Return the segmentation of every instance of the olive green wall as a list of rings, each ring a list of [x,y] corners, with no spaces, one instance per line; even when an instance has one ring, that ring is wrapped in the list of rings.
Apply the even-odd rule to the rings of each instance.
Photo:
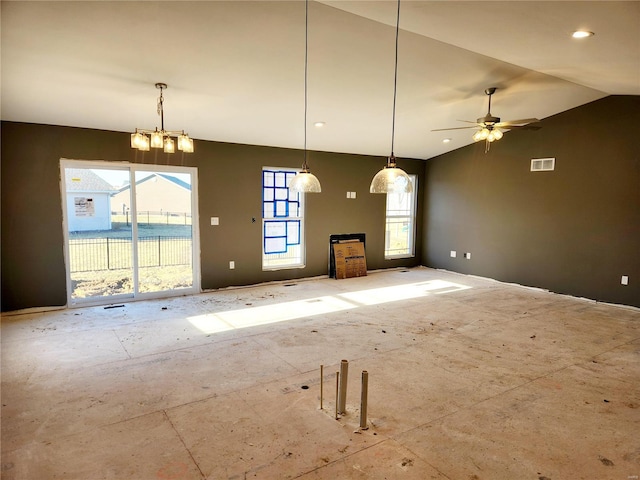
[[[423,262],[428,266],[487,277],[596,300],[640,307],[640,96],[611,96],[543,120],[539,131],[521,130],[509,132],[485,154],[483,144],[475,144],[427,161],[423,238]],[[556,157],[556,166],[553,172],[530,172],[531,158]],[[621,275],[629,275],[629,286],[621,285]],[[450,258],[450,250],[457,250],[457,258]],[[463,258],[463,252],[471,252],[471,260]]]
[[[322,184],[322,193],[307,195],[306,225],[307,247],[307,268],[264,272],[261,268],[261,171],[263,166],[284,167],[300,167],[303,153],[298,150],[196,141],[194,154],[139,153],[129,148],[129,133],[10,122],[2,122],[1,138],[2,144],[2,311],[66,304],[66,291],[60,182],[60,158],[192,166],[198,169],[202,289],[209,289],[323,275],[328,273],[328,243],[330,234],[365,232],[367,261],[369,270],[403,266],[414,266],[422,264],[422,225],[420,216],[417,232],[416,257],[402,260],[384,260],[384,222],[385,196],[368,193],[370,180],[387,160],[379,157],[310,152],[309,165]],[[419,185],[424,184],[424,162],[417,160],[398,160],[399,166],[419,176]],[[211,216],[220,217],[220,226],[210,226]],[[355,200],[346,198],[346,191],[358,192]],[[229,270],[229,260],[235,261],[235,270]],[[423,207],[419,200],[418,211]]]
[[[607,302],[640,306],[640,143],[637,138],[640,121],[640,96],[611,96],[541,121],[542,129],[511,131],[485,155],[483,145],[475,144],[425,162],[417,160],[400,160],[399,166],[419,176],[417,256],[408,260],[384,261],[384,196],[368,194],[369,181],[386,161],[380,157],[310,152],[309,164],[322,183],[323,193],[307,196],[307,268],[266,272],[261,271],[261,170],[263,166],[299,167],[303,156],[298,150],[196,141],[196,152],[190,155],[140,154],[130,149],[128,133],[9,122],[1,122],[2,274],[2,311],[44,306],[57,306],[66,304],[59,158],[184,165],[198,167],[202,289],[327,275],[329,234],[366,232],[368,269],[423,265],[498,279]],[[530,159],[555,156],[556,171],[530,173]],[[357,191],[357,200],[346,199],[346,191]],[[220,226],[210,226],[211,216],[220,217]],[[620,285],[621,275],[629,275],[629,286]],[[229,260],[236,261],[236,270],[228,270]],[[471,260],[463,259],[463,252],[472,252]],[[458,258],[450,258],[450,250],[458,251]]]

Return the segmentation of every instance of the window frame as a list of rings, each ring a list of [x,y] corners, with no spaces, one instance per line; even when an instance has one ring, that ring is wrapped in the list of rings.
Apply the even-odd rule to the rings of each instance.
[[[272,167],[262,166],[261,195],[262,228],[261,233],[261,262],[263,271],[271,271],[285,269],[304,268],[306,264],[306,255],[304,229],[305,198],[302,193],[289,191],[290,180],[301,170],[287,167]],[[273,175],[272,182],[267,181],[268,175]],[[284,174],[284,184],[278,176]],[[270,189],[271,193],[267,194]]]
[[[386,197],[385,212],[385,232],[384,255],[385,260],[388,260],[415,257],[416,229],[417,207],[418,177],[416,174],[408,174],[411,181],[413,189],[411,193],[407,194],[392,194],[388,193]],[[389,253],[397,250],[391,250],[389,246],[391,242],[389,224],[390,219],[396,219],[396,224],[398,219],[408,219],[409,225],[409,231],[407,235],[408,244],[407,248],[408,252],[396,253]],[[410,195],[410,202],[408,214],[390,214],[390,195]]]

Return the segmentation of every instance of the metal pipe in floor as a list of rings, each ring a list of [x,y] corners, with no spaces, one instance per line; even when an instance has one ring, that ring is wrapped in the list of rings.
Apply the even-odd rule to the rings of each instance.
[[[320,365],[320,408],[322,411],[323,407],[323,365]]]
[[[348,360],[342,360],[340,367],[340,379],[339,402],[338,411],[342,414],[346,414],[346,398],[347,390],[348,368]]]
[[[340,375],[339,371],[337,372],[336,373],[336,392],[335,411],[335,419],[338,420],[338,411],[339,387],[339,381]]]
[[[367,422],[368,384],[368,373],[365,369],[362,373],[361,403],[360,410],[360,429],[367,429]]]

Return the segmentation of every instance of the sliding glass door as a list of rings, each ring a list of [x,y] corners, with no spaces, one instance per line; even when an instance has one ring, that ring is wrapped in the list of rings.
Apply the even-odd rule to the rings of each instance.
[[[93,303],[108,303],[122,299],[190,293],[199,291],[197,216],[196,206],[196,168],[134,165],[118,166],[104,162],[86,162],[61,160],[61,185],[64,209],[66,267],[69,305]]]

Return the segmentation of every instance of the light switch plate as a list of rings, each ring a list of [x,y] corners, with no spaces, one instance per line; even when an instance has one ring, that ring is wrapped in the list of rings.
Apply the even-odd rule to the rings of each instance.
[[[628,285],[629,279],[627,275],[623,275],[621,278],[621,284],[624,285]]]
[[[219,225],[219,217],[211,217],[211,225]]]

